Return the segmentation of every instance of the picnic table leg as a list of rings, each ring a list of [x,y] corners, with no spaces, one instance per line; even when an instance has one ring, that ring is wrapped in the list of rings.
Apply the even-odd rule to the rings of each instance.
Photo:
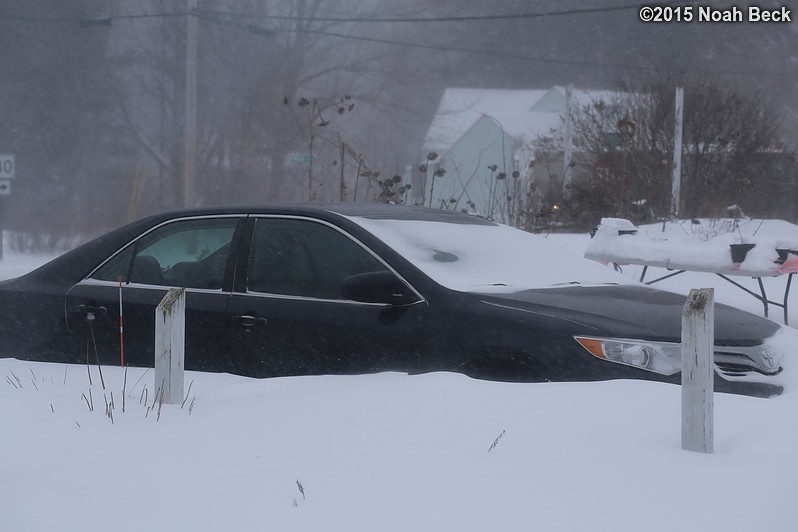
[[[645,283],[648,286],[675,276],[683,273],[687,270],[679,270],[653,280]]]
[[[724,274],[716,273],[716,275],[735,286],[759,300],[763,303],[765,317],[768,317],[768,302],[781,307],[781,304],[776,302],[768,301],[766,295],[764,287],[761,278],[757,277],[759,283],[761,294],[758,294],[733,280]]]
[[[766,294],[765,288],[761,277],[757,277],[757,279],[762,297],[761,301],[762,301],[764,308],[764,317],[767,318],[769,313],[768,300]]]
[[[644,265],[639,281],[641,283],[645,282],[644,281],[647,270],[648,265]]]
[[[787,280],[785,290],[784,298],[783,302],[784,316],[784,321],[785,325],[788,325],[788,300],[791,284],[792,278],[795,273],[790,273]]]

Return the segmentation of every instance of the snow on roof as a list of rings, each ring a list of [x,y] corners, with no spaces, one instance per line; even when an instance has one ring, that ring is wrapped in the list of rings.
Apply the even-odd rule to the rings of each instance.
[[[424,144],[424,150],[442,153],[446,151],[484,116],[494,119],[509,136],[522,141],[537,138],[561,126],[561,116],[565,110],[565,87],[555,86],[549,89],[539,89],[519,90],[497,89],[451,88],[445,90],[435,116],[429,129]],[[572,94],[575,102],[579,105],[587,105],[600,100],[610,102],[620,93],[609,91],[591,91],[575,89]]]
[[[549,91],[543,90],[513,90],[449,88],[444,93],[435,116],[426,137],[424,145],[425,150],[443,152],[447,150],[481,118],[486,115],[498,121],[506,132],[512,136],[523,133],[527,124],[526,111]]]

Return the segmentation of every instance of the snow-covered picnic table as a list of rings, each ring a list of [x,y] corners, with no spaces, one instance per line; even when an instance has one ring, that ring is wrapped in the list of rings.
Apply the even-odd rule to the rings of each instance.
[[[710,223],[698,221],[695,225],[703,225],[700,230],[688,231],[683,223],[678,226],[680,232],[672,230],[658,234],[650,231],[642,232],[630,220],[615,218],[604,218],[595,229],[584,257],[607,264],[611,263],[618,267],[631,264],[644,266],[639,282],[652,284],[686,271],[714,273],[760,300],[764,308],[764,314],[768,317],[768,304],[784,308],[784,322],[788,321],[787,305],[792,277],[798,270],[798,227],[777,220],[780,231],[758,233],[763,224],[747,220],[743,228],[739,220],[717,220]],[[788,275],[782,302],[768,300],[761,278]],[[729,277],[738,276],[755,278],[758,282],[760,293],[753,292]],[[648,267],[659,267],[671,270],[669,274],[647,282],[645,278]]]

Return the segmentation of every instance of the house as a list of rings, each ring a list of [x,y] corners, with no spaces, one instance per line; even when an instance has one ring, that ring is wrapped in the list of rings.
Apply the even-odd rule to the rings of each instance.
[[[543,160],[539,160],[540,149],[532,144],[553,133],[561,133],[566,112],[566,88],[559,86],[541,90],[513,90],[450,88],[445,91],[422,146],[426,158],[413,174],[414,203],[423,205],[478,213],[509,222],[518,206],[517,202],[528,196],[530,190],[547,190],[553,186],[561,188],[563,176],[563,151],[555,149]],[[572,106],[588,105],[597,101],[609,102],[618,93],[572,90]]]

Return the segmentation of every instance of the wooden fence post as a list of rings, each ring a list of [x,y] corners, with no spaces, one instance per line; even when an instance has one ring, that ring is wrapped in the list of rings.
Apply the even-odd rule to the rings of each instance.
[[[185,288],[178,288],[169,290],[156,308],[155,321],[155,391],[162,396],[156,399],[168,404],[181,404],[183,400],[184,380],[185,317]]]
[[[714,363],[713,359],[714,345],[714,288],[691,289],[683,310],[682,323],[682,449],[697,452],[712,453],[714,444]]]

